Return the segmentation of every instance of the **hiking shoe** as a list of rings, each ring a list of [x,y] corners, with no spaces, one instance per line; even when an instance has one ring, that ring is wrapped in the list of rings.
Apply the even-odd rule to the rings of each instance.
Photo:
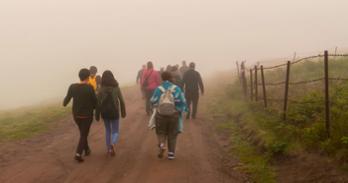
[[[174,160],[175,158],[175,154],[171,152],[169,152],[168,155],[168,160]]]
[[[163,144],[161,145],[159,145],[159,151],[158,158],[162,159],[164,155],[164,153],[166,149],[165,149]]]
[[[90,149],[86,149],[85,152],[85,156],[90,156],[91,154],[91,150]]]
[[[84,159],[80,156],[82,155],[76,154],[74,158],[78,163],[80,163],[84,162]]]

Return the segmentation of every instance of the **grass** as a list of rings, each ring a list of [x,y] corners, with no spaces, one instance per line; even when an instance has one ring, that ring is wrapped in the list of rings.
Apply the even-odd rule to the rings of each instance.
[[[290,99],[298,101],[296,102],[290,102],[287,121],[282,123],[292,125],[293,133],[290,139],[293,143],[301,144],[302,148],[308,151],[314,151],[326,154],[339,160],[344,163],[348,163],[348,137],[348,124],[345,122],[348,117],[348,83],[345,81],[330,81],[330,90],[331,124],[330,133],[331,131],[331,138],[327,139],[327,134],[325,126],[325,110],[324,105],[323,82],[297,86],[290,86]],[[290,75],[292,81],[309,80],[323,77],[323,61],[316,59],[292,66]],[[338,78],[348,78],[348,58],[338,58],[334,61],[331,57],[329,60],[329,77]],[[284,79],[282,71],[278,69],[266,73],[269,82],[274,82]],[[274,88],[268,88],[269,97],[282,96],[284,89]],[[279,103],[272,105],[272,111],[279,113],[280,109]],[[262,110],[257,111],[262,112]]]
[[[226,93],[221,92],[219,93],[214,92],[216,97],[209,97],[209,113],[213,114],[216,116],[222,116],[223,118],[218,119],[219,123],[217,123],[217,129],[220,133],[225,132],[225,134],[229,136],[231,147],[230,153],[234,156],[237,156],[243,166],[237,168],[249,174],[253,182],[272,183],[276,181],[275,173],[269,161],[271,157],[269,153],[260,153],[262,150],[253,144],[254,142],[248,139],[253,137],[253,131],[246,131],[246,126],[241,127],[241,124],[247,121],[252,121],[250,115],[246,113],[250,107],[245,103],[238,99],[240,96],[236,90],[231,90],[231,86]],[[249,127],[253,129],[259,128],[257,126]],[[269,138],[268,133],[263,136]]]
[[[19,140],[31,137],[41,133],[49,129],[50,125],[54,122],[66,116],[70,112],[70,108],[64,108],[58,105],[43,105],[45,106],[40,106],[22,109],[18,109],[9,111],[4,111],[0,112],[0,137],[1,141]]]
[[[348,169],[348,124],[346,119],[348,119],[348,83],[343,81],[330,81],[331,117],[331,139],[326,138],[323,92],[323,82],[318,82],[313,84],[301,85],[294,85],[290,86],[289,94],[290,100],[287,121],[282,121],[281,116],[282,103],[270,102],[270,108],[264,109],[262,101],[256,102],[252,102],[244,99],[239,82],[235,82],[219,92],[211,102],[211,113],[218,116],[224,116],[223,122],[219,125],[218,129],[228,129],[231,140],[232,148],[231,153],[236,154],[244,165],[243,169],[252,175],[253,181],[258,182],[275,182],[276,173],[272,167],[272,163],[277,161],[278,157],[290,155],[297,155],[310,152],[328,155],[332,158],[338,160],[342,163],[342,169]],[[311,80],[323,77],[323,63],[318,60],[309,60],[309,61],[294,65],[291,68],[290,81],[295,82],[305,80]],[[337,59],[329,63],[329,73],[330,77],[348,78],[348,59]],[[284,69],[269,70],[265,74],[266,82],[276,82],[283,81],[285,76]],[[282,98],[284,94],[284,86],[279,87],[267,87],[268,98]],[[259,93],[261,98],[262,91],[260,86]]]

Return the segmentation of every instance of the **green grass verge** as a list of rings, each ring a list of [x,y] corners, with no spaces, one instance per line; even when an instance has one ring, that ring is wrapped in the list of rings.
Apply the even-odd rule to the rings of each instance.
[[[50,124],[66,116],[70,112],[70,108],[64,108],[58,105],[44,105],[46,106],[41,106],[23,109],[19,109],[8,111],[4,111],[0,112],[0,141],[18,140],[28,138],[43,132],[49,129]]]
[[[262,151],[250,138],[254,138],[252,129],[261,129],[257,126],[252,126],[256,123],[250,123],[249,127],[246,126],[247,122],[253,121],[253,113],[249,112],[249,108],[248,104],[241,101],[240,98],[240,94],[235,93],[229,87],[228,92],[215,95],[217,97],[211,97],[209,104],[210,108],[210,113],[222,117],[217,119],[217,130],[229,136],[231,147],[231,155],[238,157],[242,164],[242,167],[237,167],[251,176],[253,182],[268,183],[276,182],[276,178],[275,173],[270,163],[272,153],[263,153]],[[272,139],[272,135],[267,133],[263,133],[263,139],[268,139]],[[266,141],[272,142],[271,140]]]
[[[242,164],[243,165],[237,168],[249,174],[254,182],[265,183],[272,183],[276,182],[274,170],[272,168],[269,163],[269,158],[266,154],[259,153],[258,149],[248,141],[244,139],[243,135],[234,121],[230,121],[219,127],[225,129],[223,130],[229,129],[230,134],[231,148],[231,152],[233,155],[238,157]]]

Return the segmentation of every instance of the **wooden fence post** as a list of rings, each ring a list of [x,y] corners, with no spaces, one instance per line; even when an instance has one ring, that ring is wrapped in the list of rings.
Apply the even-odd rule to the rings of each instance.
[[[255,82],[255,89],[254,87],[255,91],[255,101],[258,101],[258,75],[257,77],[258,73],[257,75],[258,69],[258,68],[255,64],[254,70],[255,68],[255,78],[254,76]]]
[[[263,95],[264,103],[264,107],[267,108],[267,99],[266,90],[265,79],[264,74],[263,65],[261,65],[261,76],[263,91]]]
[[[253,84],[254,86],[253,79],[253,71],[254,70],[250,69],[250,94],[251,100],[252,102],[254,97],[253,96]]]
[[[329,90],[329,67],[328,63],[329,59],[328,56],[328,52],[327,49],[324,53],[324,63],[325,81],[325,121],[326,125],[327,137],[330,138],[330,107]]]
[[[247,86],[246,73],[245,75],[246,70],[245,65],[245,61],[243,61],[240,66],[241,68],[240,67],[242,85],[244,96],[246,100],[248,96],[247,93]]]
[[[285,84],[285,88],[284,99],[283,114],[283,120],[286,120],[287,115],[288,101],[288,96],[289,84],[290,74],[290,70],[291,62],[289,61],[288,60],[287,65],[286,77]]]
[[[242,83],[243,91],[245,98],[246,100],[248,96],[247,91],[247,83],[245,71],[242,71]]]
[[[241,77],[239,67],[239,63],[240,62],[236,61],[237,72],[239,81],[241,84]]]

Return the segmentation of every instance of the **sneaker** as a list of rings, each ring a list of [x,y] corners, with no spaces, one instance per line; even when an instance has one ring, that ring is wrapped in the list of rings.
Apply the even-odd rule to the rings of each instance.
[[[165,149],[163,144],[159,145],[159,151],[158,158],[162,159],[164,155],[164,153],[166,149]]]
[[[170,160],[174,160],[175,158],[175,154],[171,152],[169,152],[168,155],[168,159]]]
[[[114,146],[110,146],[108,151],[107,154],[108,155],[112,157],[114,157],[116,154],[114,148]]]
[[[81,156],[80,154],[76,154],[74,158],[77,162],[81,163],[85,161],[84,160]]]

